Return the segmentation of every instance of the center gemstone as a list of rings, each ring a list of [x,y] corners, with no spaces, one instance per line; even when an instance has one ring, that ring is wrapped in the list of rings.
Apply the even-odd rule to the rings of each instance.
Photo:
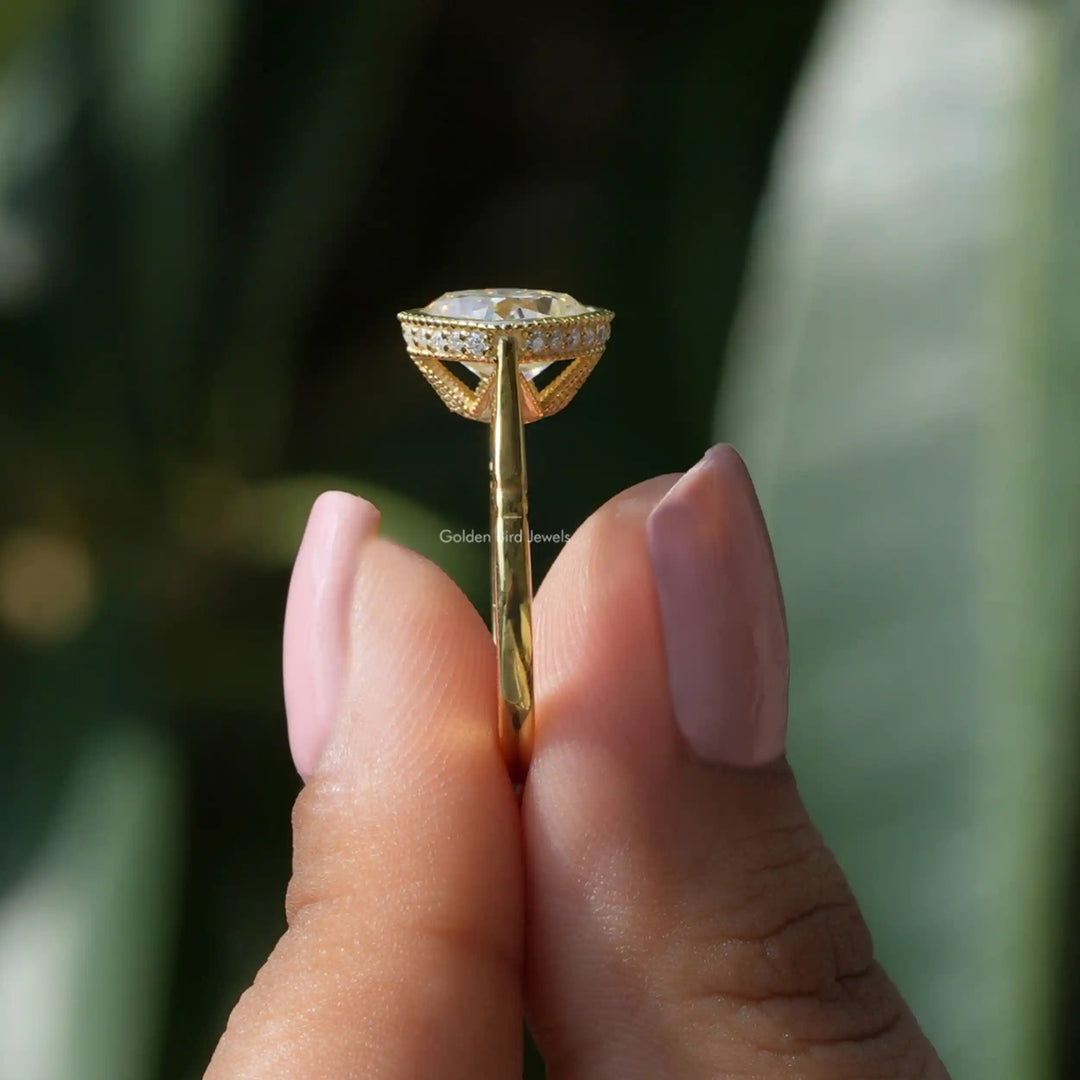
[[[523,321],[583,314],[590,310],[568,294],[546,290],[535,290],[515,288],[491,288],[448,292],[427,305],[424,310],[432,314],[454,318],[490,322]],[[549,362],[520,362],[519,369],[526,378],[532,380],[549,366]],[[494,371],[493,363],[463,361],[464,366],[480,377],[485,377]]]
[[[435,315],[481,321],[513,321],[577,315],[586,313],[589,309],[567,294],[552,291],[509,288],[489,288],[445,293],[423,309]]]

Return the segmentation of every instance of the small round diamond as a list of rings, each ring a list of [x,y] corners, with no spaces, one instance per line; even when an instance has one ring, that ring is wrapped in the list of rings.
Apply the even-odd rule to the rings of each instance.
[[[565,345],[565,335],[563,330],[557,329],[551,333],[551,342],[550,342],[552,350],[558,351],[563,349]]]
[[[593,345],[595,341],[596,335],[595,327],[591,325],[584,327],[582,335],[582,341],[585,346],[589,347]]]
[[[487,336],[477,330],[465,336],[464,342],[465,349],[470,355],[477,356],[481,356],[485,354],[487,350]]]
[[[447,348],[446,335],[442,330],[436,330],[431,335],[430,342],[430,346],[433,351],[437,353],[445,353]]]
[[[579,327],[574,327],[570,329],[567,338],[567,346],[572,349],[577,349],[581,344],[581,331]]]
[[[526,343],[528,351],[535,353],[540,353],[546,350],[547,344],[545,336],[538,332],[531,335]]]

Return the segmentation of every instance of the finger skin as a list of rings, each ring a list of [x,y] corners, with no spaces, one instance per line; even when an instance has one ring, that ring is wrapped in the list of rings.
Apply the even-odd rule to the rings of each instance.
[[[706,763],[692,753],[673,716],[658,604],[646,544],[645,519],[677,478],[663,477],[631,489],[602,508],[577,533],[551,569],[536,599],[537,738],[523,803],[527,872],[527,1000],[530,1023],[554,1080],[745,1077],[856,1080],[946,1076],[937,1057],[874,958],[871,939],[844,878],[810,821],[784,759],[752,770]]]
[[[493,646],[483,622],[459,590],[433,564],[380,538],[365,547],[355,576],[342,704],[332,737],[294,811],[294,867],[287,900],[288,930],[237,1006],[206,1075],[211,1080],[337,1080],[366,1077],[520,1077],[521,1066],[522,875],[518,808],[495,738]]]

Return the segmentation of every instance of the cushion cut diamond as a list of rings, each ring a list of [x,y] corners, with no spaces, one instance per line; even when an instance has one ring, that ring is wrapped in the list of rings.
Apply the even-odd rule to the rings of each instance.
[[[583,314],[590,310],[568,294],[550,291],[510,288],[489,288],[445,293],[423,309],[435,315],[490,322],[525,320]]]
[[[511,288],[484,289],[447,292],[427,305],[423,310],[433,315],[482,323],[525,321],[581,315],[593,311],[568,294],[546,290]],[[562,349],[568,339],[562,330],[555,330],[550,338],[538,332],[530,335],[526,342],[526,351],[539,352],[549,347]],[[464,338],[465,353],[481,357],[487,348],[487,336],[477,331]],[[481,379],[493,373],[495,364],[488,360],[472,361],[462,358],[461,363]],[[527,361],[520,362],[520,371],[528,379],[533,379],[549,366],[549,361]],[[444,352],[448,339],[441,331],[429,332],[430,345],[436,352]],[[574,329],[569,339],[576,346],[582,339],[579,331]],[[459,347],[447,351],[461,353]],[[591,331],[584,340],[590,341]]]

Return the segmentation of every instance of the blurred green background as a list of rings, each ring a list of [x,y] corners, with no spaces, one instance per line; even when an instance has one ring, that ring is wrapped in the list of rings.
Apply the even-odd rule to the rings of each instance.
[[[288,571],[311,499],[329,485],[374,497],[390,533],[440,561],[486,611],[486,553],[438,543],[440,527],[484,528],[486,432],[449,414],[407,360],[393,314],[452,288],[508,284],[556,288],[618,311],[612,347],[571,408],[529,432],[535,530],[570,530],[612,493],[651,474],[687,468],[718,437],[743,449],[761,490],[787,595],[793,653],[792,756],[809,804],[862,898],[880,953],[958,1080],[1080,1076],[1078,694],[1080,679],[1080,3],[1013,0],[795,0],[783,5],[593,0],[513,7],[491,0],[290,3],[280,0],[2,0],[0,45],[0,1077],[22,1080],[198,1078],[232,1004],[282,929],[294,776],[284,736],[278,649]],[[556,551],[537,546],[538,576]]]

